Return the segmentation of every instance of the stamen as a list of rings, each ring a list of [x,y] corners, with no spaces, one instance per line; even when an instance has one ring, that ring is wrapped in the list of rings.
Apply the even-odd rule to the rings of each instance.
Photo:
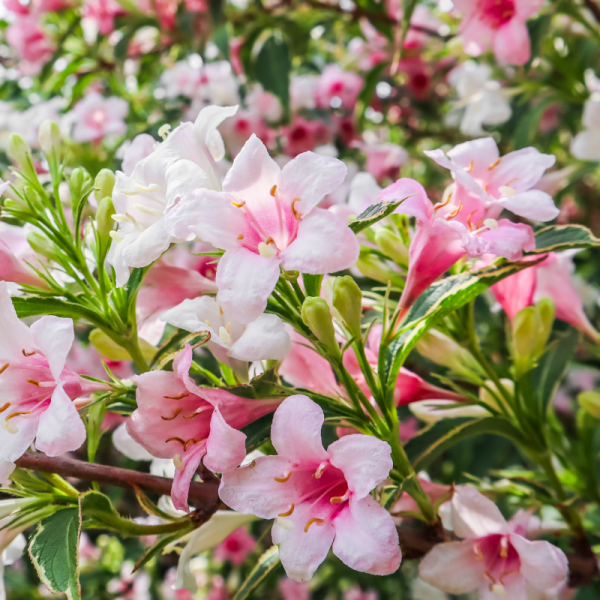
[[[295,506],[293,502],[291,505],[291,508],[286,512],[278,514],[278,517],[287,517],[291,515],[294,512]]]
[[[343,496],[331,497],[330,499],[330,503],[333,504],[341,503],[347,501],[349,498],[349,490],[347,490],[347,491]]]
[[[488,171],[491,171],[497,167],[500,163],[502,159],[503,158],[499,158],[499,159],[488,167]]]
[[[489,591],[494,593],[498,595],[499,596],[505,597],[507,596],[507,592],[505,588],[502,584],[494,584],[489,586]]]
[[[119,190],[120,193],[127,196],[132,196],[139,195],[139,194],[138,190]]]
[[[498,228],[498,222],[494,219],[485,219],[483,222],[484,226],[491,230],[499,229]]]
[[[273,185],[270,191],[270,195],[274,198],[277,190],[277,185]]]
[[[184,452],[187,451],[188,447],[191,445],[193,445],[200,442],[201,440],[192,438],[192,439],[187,440],[184,444],[183,448]]]
[[[244,238],[244,235],[243,234],[239,234],[236,239],[241,240],[245,239]]]
[[[143,231],[143,228],[137,221],[130,213],[125,213],[129,218],[133,224],[136,229],[140,231]]]
[[[467,172],[472,172],[474,169],[474,163],[473,159],[470,163],[469,167],[464,170]]]
[[[505,185],[509,186],[516,181],[520,179],[517,177],[512,179]]]
[[[288,471],[290,472],[284,473],[284,476],[280,478],[279,477],[275,477],[274,480],[279,483],[286,483],[290,478],[292,474],[292,471]]]
[[[483,561],[484,559],[483,553],[482,552],[478,544],[477,543],[474,547],[474,551],[476,555],[476,561],[479,562]]]
[[[477,212],[477,209],[476,209],[469,214],[467,220],[469,231],[473,231],[473,225],[471,219],[473,215]]]
[[[127,223],[131,222],[131,219],[125,214],[117,213],[111,216],[111,218],[115,221],[119,223]]]
[[[294,198],[291,205],[291,209],[293,214],[296,219],[296,220],[300,221],[302,219],[303,215],[303,214],[298,211],[295,207],[296,202],[298,202],[302,200],[299,198]]]
[[[22,352],[25,357],[29,357],[35,354],[36,354],[36,352],[35,350],[31,352],[26,352],[24,348],[22,351]]]
[[[231,322],[228,322],[226,326],[226,329],[229,334],[231,334]]]
[[[231,336],[230,334],[225,327],[221,326],[219,329],[219,336],[222,341],[226,344],[232,343],[231,342]]]
[[[182,444],[182,446],[185,446],[185,441],[178,437],[171,437],[166,440],[165,443],[168,443],[172,441],[176,441]]]
[[[322,478],[321,477],[324,471],[328,464],[327,462],[322,462],[319,466],[316,472],[311,476],[316,479]]]
[[[171,129],[171,125],[169,124],[164,124],[159,128],[158,133],[158,135],[164,140],[166,140],[168,136]]]
[[[499,186],[498,190],[502,196],[507,197],[513,197],[516,195],[516,191],[514,188],[507,186]]]
[[[124,237],[122,234],[116,231],[109,231],[109,236],[118,244],[123,241]]]
[[[500,554],[502,558],[507,558],[508,554],[508,541],[506,537],[502,537],[500,543]]]
[[[16,412],[11,414],[6,417],[5,421],[7,422],[12,419],[19,416],[28,415],[32,413],[29,411],[23,411],[21,412]]]
[[[147,214],[151,216],[163,216],[165,212],[157,209],[153,209],[144,205],[136,203],[132,206],[140,212]]]
[[[264,242],[260,242],[258,245],[258,249],[260,256],[266,259],[270,259],[274,257],[277,253],[276,248],[268,245]]]
[[[246,466],[249,468],[254,468],[256,465],[256,461],[255,459],[248,465]]]
[[[40,387],[40,382],[37,381],[33,379],[29,378],[25,381],[28,383],[34,385],[38,387]]]
[[[0,368],[0,374],[1,374],[9,367],[10,363],[6,363],[3,367]]]
[[[239,202],[232,201],[231,204],[236,207],[241,208],[246,204],[246,202],[242,200],[243,201]]]
[[[161,419],[166,421],[170,421],[175,419],[182,411],[182,409],[180,408],[175,411],[175,412],[172,417],[167,417],[161,416]]]
[[[436,204],[434,207],[434,211],[436,211],[448,205],[450,202],[453,196],[453,194],[451,191],[447,198],[444,202]]]
[[[7,403],[0,407],[0,413],[4,412],[6,410],[10,407],[11,404],[7,402]]]
[[[151,192],[159,191],[162,189],[159,185],[154,183],[149,186],[144,186],[136,182],[135,186],[139,191],[144,192],[153,193]]]
[[[308,520],[304,529],[305,533],[307,533],[309,529],[309,528],[313,523],[317,523],[318,525],[322,525],[325,521],[324,519],[318,518],[312,518]]]
[[[224,312],[220,304],[219,305],[219,312],[221,316],[224,315]]]
[[[210,321],[207,319],[205,319],[205,324],[210,327],[211,325]]]
[[[185,392],[177,396],[163,396],[163,398],[167,399],[178,400],[182,399],[190,395],[188,392]]]
[[[191,415],[187,416],[183,416],[184,421],[185,420],[189,420],[193,419],[201,414],[202,410],[200,409],[199,409]]]
[[[185,465],[181,455],[177,454],[175,454],[173,458],[173,462],[175,467],[178,471],[184,471],[185,469]]]
[[[295,527],[294,523],[290,519],[278,517],[276,520],[277,524],[284,529],[290,531],[294,529]]]
[[[460,201],[458,207],[453,211],[444,217],[446,220],[450,220],[457,216],[460,212],[462,209],[462,201]]]
[[[0,421],[0,424],[7,432],[11,434],[15,434],[19,432],[18,428],[14,423],[6,421]]]

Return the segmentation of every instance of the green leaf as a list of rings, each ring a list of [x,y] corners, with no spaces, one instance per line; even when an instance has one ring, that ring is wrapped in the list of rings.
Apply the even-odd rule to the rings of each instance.
[[[230,50],[229,37],[226,25],[222,25],[216,29],[213,34],[213,41],[225,59],[229,61],[230,59]]]
[[[252,592],[280,562],[278,546],[274,545],[261,556],[257,564],[239,588],[233,600],[245,600]]]
[[[252,423],[242,428],[241,431],[247,436],[246,443],[246,451],[251,452],[258,448],[268,440],[270,436],[272,422],[273,420],[273,413],[263,416]]]
[[[303,281],[305,289],[306,296],[319,297],[320,295],[321,284],[323,279],[323,275],[318,275],[302,274]]]
[[[493,434],[505,437],[518,444],[525,445],[526,441],[515,427],[505,419],[493,417],[487,417],[475,419],[467,417],[442,419],[409,440],[405,446],[405,451],[416,472],[425,469],[444,452],[459,442],[469,438],[485,434]]]
[[[390,66],[387,62],[382,62],[375,66],[366,76],[363,88],[358,96],[355,110],[355,114],[360,124],[364,124],[366,110],[371,104],[373,96],[377,85],[380,81],[384,70]]]
[[[130,354],[121,346],[113,340],[103,331],[99,329],[95,329],[90,332],[89,339],[90,342],[103,358],[114,361],[131,360]],[[152,360],[158,349],[141,338],[139,340],[139,345],[143,358],[148,361]]]
[[[113,528],[114,521],[122,518],[116,510],[108,497],[101,493],[96,491],[89,491],[81,496],[80,504],[82,517],[87,517],[92,520],[84,523],[85,527],[88,528],[92,526],[99,527]]]
[[[102,434],[101,428],[106,411],[105,399],[102,399],[92,404],[88,411],[85,422],[87,435],[87,442],[88,460],[93,463],[95,458]]]
[[[43,315],[52,315],[69,318],[79,318],[84,319],[94,324],[102,325],[99,315],[92,311],[78,304],[60,298],[33,296],[22,297],[20,296],[13,296],[12,301],[19,318]]]
[[[593,235],[589,229],[581,225],[553,225],[537,231],[535,235],[536,243],[536,249],[527,254],[541,254],[551,252],[557,252],[569,249],[582,248],[588,248],[596,246],[600,246],[600,239]]]
[[[77,600],[81,599],[78,571],[78,549],[81,521],[79,508],[68,508],[59,511],[41,521],[38,526],[30,542],[29,553],[32,561],[42,582],[54,593],[66,593],[68,600]]]
[[[153,558],[163,551],[167,546],[181,538],[185,533],[185,531],[176,531],[176,532],[162,536],[149,548],[148,548],[136,562],[132,573],[134,573],[145,565]]]
[[[381,202],[373,204],[370,206],[353,221],[349,225],[350,229],[356,234],[374,224],[392,213],[405,199],[397,202]]]
[[[287,44],[279,37],[273,35],[265,41],[260,50],[256,59],[255,70],[255,74],[258,81],[266,91],[270,92],[277,96],[281,102],[285,115],[289,114],[290,97],[289,92],[290,81],[291,61]]]
[[[128,53],[130,43],[136,31],[135,29],[130,29],[132,30],[127,31],[115,46],[114,49],[114,56],[117,61],[122,62],[126,60]]]
[[[405,316],[398,336],[392,341],[387,350],[385,364],[384,377],[387,382],[388,392],[393,388],[401,366],[408,355],[417,342],[432,325],[447,314],[463,306],[497,282],[523,269],[536,264],[535,262],[524,263],[506,263],[499,265],[495,265],[473,272],[468,272],[446,278],[432,284],[414,303]]]

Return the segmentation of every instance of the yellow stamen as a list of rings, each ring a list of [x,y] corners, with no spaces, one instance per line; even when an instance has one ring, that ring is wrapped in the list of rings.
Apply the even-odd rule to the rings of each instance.
[[[36,354],[36,352],[35,350],[31,352],[26,352],[24,348],[22,351],[22,352],[25,357],[29,357],[35,354]]]
[[[175,419],[182,411],[181,407],[180,409],[177,409],[173,415],[174,416],[168,417],[161,416],[161,419],[166,421],[170,421]]]
[[[327,465],[326,463],[320,465],[317,470],[312,476],[313,476],[313,478],[317,479],[321,478],[324,471]]]
[[[286,512],[278,514],[279,517],[287,517],[291,515],[294,512],[295,506],[293,502],[291,505],[291,508]]]
[[[304,529],[305,533],[307,533],[311,524],[315,523],[322,524],[325,522],[324,519],[316,518],[311,518],[306,524],[305,528]]]
[[[303,215],[294,207],[296,203],[301,201],[301,199],[299,198],[294,198],[291,205],[291,209],[293,214],[296,219],[296,220],[300,221],[301,220]]]
[[[238,240],[242,240],[244,239],[244,235],[243,234],[239,234],[237,237]]]
[[[219,307],[219,311],[220,315],[224,315],[224,312],[220,304]]]
[[[193,419],[198,416],[199,416],[200,412],[195,412],[191,415],[187,416],[183,416],[184,421],[185,420],[189,420]]]
[[[6,417],[5,421],[7,422],[12,419],[23,415],[28,415],[32,413],[29,411],[23,411],[21,412],[16,412],[11,414]]]
[[[284,477],[280,478],[279,477],[275,477],[274,479],[276,482],[283,483],[287,482],[290,478],[292,473],[292,471],[289,471]]]
[[[207,319],[205,319],[205,324],[210,327],[211,325],[210,321]]]
[[[448,197],[447,200],[442,203],[436,204],[434,207],[434,211],[436,211],[448,205],[452,199],[453,193],[451,192]]]
[[[479,545],[475,545],[474,548],[474,549],[476,556],[476,561],[479,562],[483,561],[484,559],[484,557]]]
[[[183,393],[177,396],[163,396],[163,398],[167,399],[178,400],[182,399],[190,395],[186,392]]]
[[[182,458],[180,454],[175,454],[173,458],[173,462],[175,467],[178,471],[184,471],[185,469],[185,465]]]
[[[462,201],[461,201],[456,209],[447,215],[445,217],[446,220],[450,220],[457,216],[461,210],[462,208]]]
[[[474,169],[474,163],[473,159],[470,163],[469,167],[464,170],[467,172],[472,172]]]
[[[246,202],[242,200],[243,201],[239,202],[232,201],[231,204],[236,207],[240,208],[244,206]]]
[[[0,374],[1,374],[9,367],[10,363],[6,363],[3,367],[0,368]]]
[[[170,437],[172,438],[168,438],[165,443],[170,443],[168,442],[174,441],[178,442],[182,444],[184,447],[186,442],[180,438],[178,437]]]
[[[473,231],[473,225],[471,219],[473,215],[478,211],[476,210],[474,211],[472,211],[468,216],[467,220],[469,231]]]
[[[10,407],[11,404],[9,403],[7,403],[0,407],[0,413],[4,412],[6,410]]]
[[[40,387],[40,383],[34,379],[28,378],[26,381],[26,382],[36,386],[39,387]]]
[[[193,438],[188,440],[184,443],[183,449],[185,453],[187,450],[190,445],[193,445],[200,442],[202,440],[194,439]]]
[[[275,196],[277,189],[277,185],[273,185],[270,191],[270,195],[274,197],[276,197]]]
[[[499,159],[488,167],[488,171],[491,171],[497,167],[500,163],[502,159],[500,157]]]
[[[331,497],[330,499],[330,503],[334,504],[335,503],[340,503],[344,502],[344,498],[341,496],[337,496],[339,497]]]

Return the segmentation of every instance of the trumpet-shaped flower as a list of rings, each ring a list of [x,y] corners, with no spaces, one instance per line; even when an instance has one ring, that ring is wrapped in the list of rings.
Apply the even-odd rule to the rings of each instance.
[[[109,135],[124,135],[127,129],[124,120],[128,113],[129,109],[128,103],[121,98],[115,97],[105,98],[96,92],[91,92],[75,105],[74,109],[64,117],[64,126],[72,129],[71,134],[73,139],[78,142],[96,142]]]
[[[22,455],[35,439],[37,449],[53,457],[79,448],[86,438],[85,428],[72,401],[83,394],[100,388],[95,384],[87,383],[64,364],[74,339],[73,320],[51,316],[44,316],[29,328],[18,319],[5,282],[0,282],[0,397],[0,481],[5,481],[14,468],[14,461]]]
[[[137,164],[130,176],[118,171],[112,199],[117,213],[113,217],[119,224],[119,231],[112,233],[113,241],[107,260],[115,269],[119,287],[128,281],[130,267],[144,267],[157,260],[173,241],[178,241],[165,229],[165,215],[182,196],[201,187],[220,189],[221,184],[215,161],[224,157],[223,143],[217,128],[223,120],[235,114],[237,107],[224,108],[213,106],[203,109],[194,124],[188,122],[181,124],[149,155]]]
[[[126,424],[131,437],[157,458],[172,459],[177,470],[172,489],[172,497],[175,507],[180,510],[188,510],[187,499],[190,483],[203,457],[205,465],[212,470],[219,472],[234,468],[242,462],[245,456],[245,434],[236,430],[271,412],[279,405],[280,400],[248,400],[223,390],[198,387],[188,375],[192,359],[192,350],[189,345],[175,358],[173,371],[152,371],[133,378],[137,385],[137,397],[138,407]]]
[[[262,314],[257,319],[246,325],[237,322],[234,317],[222,309],[215,298],[205,296],[198,298],[185,300],[180,304],[161,315],[164,321],[176,327],[192,332],[206,331],[212,335],[207,345],[217,360],[231,367],[235,371],[247,375],[247,362],[271,359],[280,361],[290,351],[291,341],[282,321],[278,316],[270,314]]]
[[[347,167],[339,160],[309,152],[299,155],[282,169],[271,159],[265,146],[256,136],[252,136],[236,158],[223,183],[223,192],[199,190],[188,195],[170,212],[168,228],[173,236],[183,239],[193,234],[225,251],[218,268],[216,282],[219,289],[217,299],[225,312],[236,315],[236,319],[243,324],[251,323],[264,312],[268,298],[278,282],[280,268],[311,274],[321,274],[347,269],[358,259],[359,243],[346,223],[331,212],[315,207],[321,200],[343,182]]]
[[[306,396],[296,395],[287,398],[275,412],[270,439],[279,455],[259,457],[249,465],[224,473],[219,493],[225,503],[239,512],[275,520],[272,531],[273,542],[280,545],[280,558],[288,576],[297,582],[310,579],[333,545],[333,553],[347,565],[355,570],[381,575],[391,574],[397,570],[401,561],[397,532],[390,514],[370,496],[369,492],[386,479],[392,466],[391,449],[387,443],[370,436],[357,434],[345,436],[324,450],[321,439],[321,429],[324,422],[323,410]]]
[[[422,561],[420,567],[420,576],[423,581],[448,593],[461,594],[479,589],[480,599],[495,600],[504,597],[514,600],[528,600],[527,587],[546,594],[557,593],[565,585],[568,572],[567,558],[562,551],[546,541],[530,541],[524,537],[525,531],[519,518],[507,523],[494,503],[481,494],[471,486],[463,486],[456,490],[451,503],[452,526],[456,535],[465,541],[444,543],[433,548]]]
[[[495,55],[500,62],[518,65],[523,65],[529,60],[531,51],[529,34],[526,24],[526,20],[534,16],[541,8],[544,0],[455,0],[454,5],[465,17],[460,28],[465,50],[470,56],[480,56],[491,46]]]
[[[407,198],[396,211],[416,217],[418,224],[409,249],[409,268],[405,287],[400,301],[404,308],[410,307],[422,292],[463,256],[480,257],[486,252],[515,261],[521,259],[523,251],[531,251],[536,247],[532,228],[525,224],[517,224],[505,219],[498,220],[486,216],[486,211],[478,208],[467,216],[465,224],[463,220],[462,204],[453,205],[450,196],[447,201],[434,206],[421,185],[412,179],[402,179],[382,190],[377,199],[383,201]],[[478,219],[472,216],[479,212]]]
[[[0,222],[0,280],[14,283],[30,285],[41,287],[46,287],[45,283],[25,261],[36,262],[36,257],[27,241],[27,229],[23,227],[19,227],[2,222]],[[5,185],[9,185],[8,181],[6,184],[0,184],[0,193]]]

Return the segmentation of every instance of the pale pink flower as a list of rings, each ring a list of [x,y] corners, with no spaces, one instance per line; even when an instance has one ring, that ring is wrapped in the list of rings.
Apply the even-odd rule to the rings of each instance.
[[[0,283],[0,379],[0,395],[2,399],[0,428],[0,481],[5,481],[14,468],[14,461],[20,457],[36,439],[36,448],[50,456],[55,456],[78,449],[86,438],[85,427],[72,401],[90,391],[106,388],[82,379],[64,364],[74,339],[73,320],[45,315],[29,328],[18,319],[4,281]]]
[[[125,561],[122,565],[119,579],[116,578],[109,581],[106,588],[109,593],[117,600],[151,600],[150,589],[150,576],[146,571],[142,570],[134,573],[134,565],[132,561]]]
[[[180,589],[174,589],[174,585],[176,585],[177,575],[177,567],[172,567],[166,572],[162,586],[162,594],[165,600],[194,600],[193,594],[188,590],[184,588]]]
[[[347,110],[353,110],[359,94],[363,86],[363,79],[356,73],[343,71],[337,64],[331,64],[326,67],[319,78],[315,92],[315,96],[318,106],[324,108],[343,108]]]
[[[271,93],[264,90],[260,84],[255,84],[246,96],[245,100],[248,107],[251,112],[258,115],[263,119],[267,121],[279,121],[282,116],[282,108],[279,99]]]
[[[16,18],[13,22],[6,30],[6,40],[17,52],[21,59],[19,65],[20,71],[25,75],[37,75],[40,71],[45,63],[50,59],[54,51],[54,46],[39,24],[39,19],[38,15],[32,13],[30,14],[18,14]]]
[[[151,154],[159,143],[149,134],[139,134],[130,142],[125,142],[118,151],[117,156],[122,158],[122,170],[128,177],[132,174],[135,167],[138,163]]]
[[[326,143],[331,139],[331,132],[325,123],[320,120],[309,121],[299,116],[293,118],[291,124],[281,128],[284,150],[287,155],[293,157],[297,156],[302,153],[314,150],[316,146]]]
[[[267,126],[259,115],[248,110],[243,109],[237,111],[236,115],[224,122],[219,128],[225,142],[227,149],[232,156],[236,157],[253,134],[257,136],[266,146],[270,146],[271,142],[274,137],[274,133]]]
[[[82,17],[91,21],[95,24],[98,32],[102,35],[109,35],[114,29],[114,21],[116,17],[127,14],[121,5],[115,0],[86,0],[82,9]]]
[[[223,390],[198,387],[188,374],[192,360],[192,350],[189,345],[175,357],[173,372],[163,371],[152,371],[132,378],[138,386],[137,393],[138,406],[127,423],[127,428],[132,438],[157,458],[173,459],[177,470],[172,489],[172,497],[175,507],[180,510],[188,510],[187,499],[191,480],[204,456],[204,465],[213,470],[219,472],[234,468],[242,462],[245,456],[245,435],[237,430],[262,416],[275,410],[281,400],[248,400]]]
[[[349,54],[357,57],[359,68],[364,71],[369,71],[382,62],[389,58],[389,42],[387,38],[380,33],[368,20],[364,18],[360,20],[360,27],[365,39],[357,38],[350,40],[348,47]]]
[[[491,47],[497,59],[502,63],[521,65],[525,64],[530,58],[530,40],[526,20],[538,13],[544,0],[454,0],[454,7],[464,15],[460,28],[465,52],[472,56],[479,56]]]
[[[301,110],[312,110],[316,108],[315,93],[318,80],[318,76],[310,74],[292,75],[290,83],[290,105],[293,112]]]
[[[29,285],[46,288],[47,284],[39,277],[28,263],[32,264],[36,267],[40,266],[37,257],[27,242],[27,229],[2,222],[0,222],[0,281]],[[0,190],[7,188],[10,182],[0,183]]]
[[[399,567],[401,559],[397,533],[391,515],[370,496],[369,492],[387,478],[392,465],[391,450],[388,444],[371,436],[357,434],[347,436],[333,443],[325,451],[321,439],[321,430],[324,420],[323,410],[306,396],[297,395],[286,398],[275,413],[270,438],[279,455],[260,457],[247,466],[223,473],[219,494],[227,505],[244,514],[252,514],[265,519],[275,519],[272,531],[273,542],[280,545],[279,556],[288,576],[297,582],[310,579],[333,545],[333,553],[350,567],[356,570],[381,575],[393,574]]]
[[[491,600],[505,596],[513,600],[527,600],[527,586],[546,594],[558,593],[565,585],[568,573],[567,558],[561,550],[546,541],[529,541],[524,536],[525,532],[519,520],[507,522],[494,503],[471,486],[461,486],[455,492],[451,505],[452,526],[456,535],[465,541],[444,543],[436,546],[422,560],[419,571],[422,580],[439,589],[452,594],[461,594],[479,590],[480,597]]]
[[[497,221],[493,218],[473,219],[472,215],[479,210],[481,215],[485,215],[485,208],[477,209],[469,214],[464,224],[461,212],[462,204],[455,205],[447,202],[434,206],[421,185],[412,179],[402,179],[382,190],[378,197],[381,201],[406,199],[396,211],[417,218],[417,227],[409,249],[409,269],[401,301],[403,308],[409,308],[423,291],[463,256],[479,257],[486,253],[502,256],[512,261],[520,260],[524,251],[531,251],[536,247],[532,228],[525,224],[516,224],[506,219]]]
[[[39,128],[42,123],[49,119],[58,122],[60,119],[60,110],[65,106],[65,100],[61,97],[54,97],[49,100],[37,103],[26,110],[21,112],[13,111],[10,116],[10,131],[19,134],[32,148],[39,149]]]
[[[311,153],[301,154],[281,169],[271,158],[265,146],[256,136],[252,136],[235,160],[223,183],[223,192],[200,190],[187,195],[169,214],[169,229],[175,237],[185,238],[191,234],[226,251],[219,263],[216,282],[219,289],[217,299],[225,311],[235,315],[238,322],[248,324],[264,312],[268,299],[279,278],[280,268],[312,274],[321,274],[343,270],[353,265],[359,255],[359,244],[349,227],[333,213],[316,207],[323,197],[343,182],[347,168],[340,160]]]
[[[91,92],[76,104],[73,110],[64,117],[66,126],[70,128],[73,140],[77,142],[97,142],[109,135],[118,136],[126,134],[127,127],[124,120],[129,111],[128,103],[121,98],[113,97],[106,98],[95,92]]]
[[[177,62],[174,66],[166,70],[161,74],[159,82],[165,89],[166,98],[173,99],[180,95],[192,98],[197,90],[201,80],[202,75],[200,67],[191,65],[188,60]]]
[[[343,600],[378,600],[379,596],[375,590],[371,590],[363,591],[358,585],[354,585],[345,591],[343,596]]]
[[[279,590],[283,599],[284,600],[310,600],[311,596],[308,582],[297,582],[286,577],[279,580],[278,585]]]
[[[219,575],[215,575],[212,579],[212,584],[211,588],[206,596],[206,600],[228,600],[229,596],[225,582],[223,578]]]
[[[214,558],[223,561],[228,561],[237,566],[243,564],[249,554],[255,550],[257,543],[255,538],[249,534],[246,527],[241,527],[231,534],[217,546],[214,552]]]
[[[392,143],[368,144],[357,144],[365,154],[366,158],[365,170],[372,175],[378,181],[397,178],[401,167],[408,162],[409,157],[407,152],[402,146]]]
[[[426,6],[422,4],[418,4],[414,10],[411,19],[411,26],[423,28],[433,32],[437,32],[442,24],[440,20],[434,17]],[[410,27],[407,33],[404,43],[404,48],[411,49],[419,49],[426,46],[431,36],[427,33]]]

